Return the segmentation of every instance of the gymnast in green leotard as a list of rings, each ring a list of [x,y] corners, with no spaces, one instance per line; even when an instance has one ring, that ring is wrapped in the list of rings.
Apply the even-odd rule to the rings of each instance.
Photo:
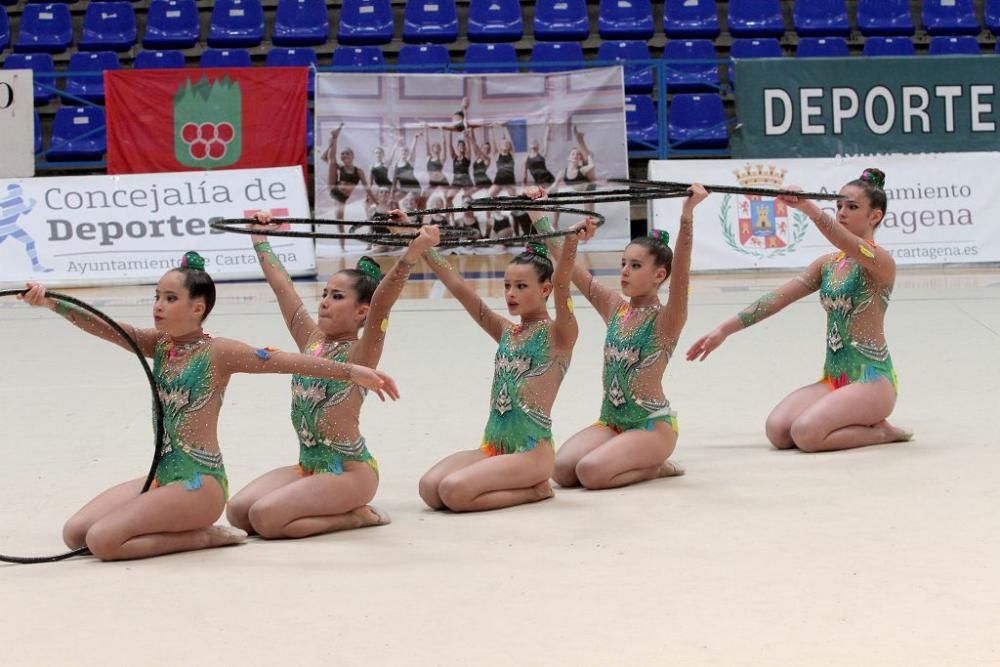
[[[836,221],[810,200],[782,196],[779,201],[808,215],[822,234],[839,250],[815,259],[802,274],[764,296],[696,342],[688,352],[688,359],[704,359],[730,335],[773,315],[791,303],[817,291],[827,315],[826,356],[821,380],[792,392],[770,413],[764,429],[771,444],[778,449],[797,448],[809,452],[837,450],[908,440],[912,435],[886,421],[895,406],[898,384],[884,335],[884,319],[897,270],[892,255],[874,242],[874,235],[886,212],[887,200],[884,190],[885,174],[871,167],[840,190],[845,199],[837,202]]]
[[[635,239],[624,249],[620,279],[624,297],[599,284],[585,267],[578,264],[574,269],[572,282],[593,305],[607,325],[603,359],[603,396],[599,420],[573,436],[558,449],[553,479],[563,487],[582,486],[591,489],[615,488],[654,478],[681,475],[683,470],[669,459],[676,446],[678,434],[676,417],[663,391],[662,382],[669,361],[686,321],[694,209],[708,194],[700,185],[694,185],[685,201],[674,249],[669,248],[667,233],[656,229],[648,236]],[[669,294],[665,304],[659,300],[659,290],[669,277]]]
[[[419,493],[430,508],[458,511],[481,511],[534,502],[551,497],[550,479],[554,460],[550,412],[571,357],[578,331],[568,288],[578,239],[592,237],[596,223],[589,219],[576,225],[577,234],[568,236],[555,270],[544,246],[535,244],[513,259],[506,269],[504,280],[505,296],[509,314],[520,317],[518,324],[491,310],[445,259],[432,250],[424,254],[435,273],[481,327],[498,343],[488,422],[479,448],[455,453],[438,462],[420,480]],[[554,320],[549,318],[547,298],[554,295],[556,315]],[[537,195],[543,194],[539,188],[530,189]]]
[[[165,431],[163,457],[157,468],[154,488],[140,496],[144,478],[129,481],[104,491],[67,521],[62,535],[69,548],[88,547],[95,556],[104,560],[132,559],[239,543],[247,534],[239,529],[213,526],[227,504],[228,484],[217,437],[217,425],[225,389],[233,373],[283,373],[350,381],[395,398],[398,394],[390,377],[366,367],[264,348],[255,349],[239,341],[213,337],[203,331],[202,324],[215,304],[215,286],[198,253],[188,253],[180,267],[167,272],[157,285],[153,311],[155,328],[147,330],[120,324],[145,355],[154,359],[153,372],[162,406]],[[84,331],[129,349],[112,328],[84,310],[47,298],[43,286],[31,283],[22,298],[31,305],[50,308]]]

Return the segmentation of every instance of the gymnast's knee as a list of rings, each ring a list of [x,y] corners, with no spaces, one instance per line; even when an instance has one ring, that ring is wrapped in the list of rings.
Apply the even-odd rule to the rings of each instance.
[[[820,451],[820,446],[827,434],[815,420],[804,417],[800,417],[792,423],[790,430],[791,438],[796,446],[801,450],[807,452],[813,452]]]
[[[444,509],[445,506],[440,496],[439,491],[440,481],[432,477],[426,473],[420,480],[418,486],[418,491],[421,498],[431,509],[438,510]]]
[[[767,419],[765,425],[765,430],[766,436],[774,448],[779,449],[790,449],[796,446],[791,433],[791,428],[786,419],[775,416],[773,412]]]

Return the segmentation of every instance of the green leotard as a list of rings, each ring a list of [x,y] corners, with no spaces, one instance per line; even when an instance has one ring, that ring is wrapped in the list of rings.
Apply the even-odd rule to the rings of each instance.
[[[827,349],[822,379],[835,388],[858,382],[872,382],[884,376],[897,388],[897,380],[887,345],[880,339],[864,339],[866,322],[862,319],[869,310],[880,309],[884,314],[889,302],[892,287],[877,288],[858,264],[841,253],[823,265],[820,292],[820,301],[827,313]],[[850,267],[846,274],[836,275],[846,262]]]
[[[511,454],[533,450],[541,440],[552,444],[551,421],[549,414],[531,405],[524,394],[525,384],[528,379],[546,374],[553,366],[550,337],[551,321],[543,320],[518,327],[506,328],[502,334],[495,359],[495,371],[492,388],[490,413],[480,449],[490,455]]]
[[[605,343],[603,377],[604,395],[598,424],[621,432],[638,429],[652,430],[656,422],[662,421],[677,431],[676,416],[671,412],[669,402],[664,398],[643,398],[642,381],[662,381],[662,374],[656,374],[655,378],[643,376],[642,371],[656,365],[664,355],[670,355],[656,333],[657,318],[663,306],[633,308],[628,304],[622,304],[609,321]],[[635,323],[628,322],[632,318],[637,318]]]
[[[320,423],[326,409],[344,402],[354,391],[365,392],[360,386],[348,381],[318,379],[294,375],[292,379],[292,393],[291,416],[300,444],[299,466],[306,474],[327,473],[339,475],[344,472],[343,464],[347,461],[365,462],[377,475],[379,471],[377,462],[368,450],[364,438],[360,436],[352,442],[338,442],[324,436]],[[314,341],[303,352],[346,364],[353,342],[340,342],[330,345],[321,341]]]
[[[218,481],[228,500],[228,482],[221,453],[208,451],[192,446],[185,442],[182,434],[191,421],[198,418],[198,411],[205,407],[213,397],[213,390],[211,338],[206,336],[190,347],[194,348],[183,365],[175,367],[167,363],[172,344],[164,337],[157,341],[154,353],[154,374],[160,399],[162,403],[165,434],[163,455],[158,465],[155,477],[156,485],[161,486],[176,482],[183,482],[188,490],[195,490],[201,487],[201,475],[210,475]]]

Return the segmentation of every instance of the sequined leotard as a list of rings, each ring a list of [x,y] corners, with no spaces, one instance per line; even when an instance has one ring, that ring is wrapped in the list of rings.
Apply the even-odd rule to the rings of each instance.
[[[835,389],[851,383],[871,382],[885,376],[897,389],[897,379],[884,337],[880,335],[872,336],[866,332],[881,331],[881,322],[889,302],[892,286],[880,287],[873,284],[870,278],[857,262],[841,253],[823,264],[821,276],[820,301],[827,313],[826,355],[822,379]]]
[[[495,359],[495,369],[491,397],[491,409],[480,449],[490,455],[509,454],[533,450],[539,442],[545,441],[552,446],[551,420],[548,410],[538,403],[536,396],[544,384],[545,391],[555,393],[568,367],[568,359],[553,359],[550,340],[552,320],[540,320],[529,324],[505,329],[501,337]]]
[[[299,465],[304,474],[325,472],[337,475],[342,474],[344,461],[356,461],[366,463],[378,475],[378,464],[367,448],[364,437],[358,433],[358,417],[361,403],[366,393],[364,389],[352,383],[338,380],[322,380],[295,375],[292,379],[291,390],[292,395],[291,418],[300,443]],[[304,353],[340,362],[347,362],[352,346],[358,341],[328,342],[318,339],[309,343]],[[348,403],[357,403],[356,408],[345,411],[337,411],[338,420],[334,421],[332,407]],[[336,432],[356,434],[356,438],[337,437]],[[352,420],[350,425],[342,423],[345,418]]]
[[[662,421],[677,431],[676,418],[663,394],[661,381],[674,346],[657,336],[657,319],[663,307],[659,305],[635,308],[624,302],[615,312],[608,324],[604,350],[603,386],[604,394],[598,423],[620,432],[637,429],[651,430],[656,422]]]

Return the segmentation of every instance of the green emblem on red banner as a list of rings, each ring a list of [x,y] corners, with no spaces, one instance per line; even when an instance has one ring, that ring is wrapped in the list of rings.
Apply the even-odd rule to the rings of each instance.
[[[198,169],[214,169],[228,167],[239,161],[242,150],[242,105],[240,84],[224,77],[210,84],[206,76],[194,85],[188,78],[174,96],[174,148],[176,160],[183,165]]]

